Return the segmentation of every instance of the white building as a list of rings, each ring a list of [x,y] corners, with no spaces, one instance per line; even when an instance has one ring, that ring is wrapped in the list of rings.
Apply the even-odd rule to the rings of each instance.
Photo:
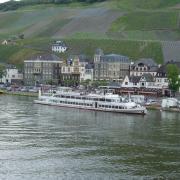
[[[155,85],[155,81],[154,77],[150,74],[144,74],[141,76],[125,76],[125,77],[122,83],[122,87],[131,88],[156,88]]]
[[[92,64],[88,64],[90,63],[86,64],[84,67],[81,63],[80,70],[80,80],[81,82],[84,81],[88,80],[93,81],[93,68]]]
[[[52,44],[52,51],[56,52],[63,53],[67,50],[68,47],[66,46],[64,42],[60,41],[56,41],[56,42]]]
[[[93,65],[91,64],[87,64],[85,67],[85,71],[84,80],[89,80],[93,81],[93,76],[94,72],[93,69]]]
[[[3,83],[16,84],[22,83],[23,79],[23,74],[19,72],[19,70],[15,67],[11,66],[13,67],[7,67],[6,70],[5,76],[3,76],[2,81]]]

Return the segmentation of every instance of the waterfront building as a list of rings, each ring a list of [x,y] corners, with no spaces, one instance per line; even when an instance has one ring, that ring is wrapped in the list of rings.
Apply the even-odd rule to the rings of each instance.
[[[56,41],[56,42],[52,44],[52,50],[53,52],[64,53],[68,48],[64,42],[62,41]]]
[[[103,54],[102,50],[98,50],[94,56],[94,80],[103,80],[119,82],[123,80],[123,78],[127,75],[129,75],[130,61],[128,57],[122,55],[114,54],[103,55]]]
[[[23,73],[13,65],[7,64],[9,65],[5,65],[6,69],[5,68],[5,73],[3,74],[5,74],[1,80],[2,83],[7,84],[22,84],[23,82]]]
[[[67,62],[63,64],[62,69],[62,83],[66,81],[70,81],[75,85],[80,84],[78,83],[88,79],[93,80],[93,68],[92,64],[89,63],[90,59],[87,56],[83,55],[71,55],[67,60]]]
[[[85,69],[84,78],[83,79],[84,81],[87,80],[93,81],[93,75],[94,69],[93,64],[89,63],[90,64],[86,64]]]
[[[144,74],[141,76],[125,76],[125,77],[122,83],[122,87],[131,88],[156,88],[154,87],[155,83],[155,78],[151,75],[153,74],[148,73],[150,74]]]
[[[130,72],[130,76],[142,76],[144,74],[151,74],[152,76],[156,76],[158,68],[158,66],[153,59],[151,59],[143,58],[133,63],[131,63]]]
[[[180,71],[180,62],[174,61],[170,61],[160,67],[159,68],[156,75],[155,80],[156,78],[156,86],[158,86],[162,88],[167,88],[169,85],[167,74],[167,67],[169,64],[173,64],[177,66],[179,69],[179,73]],[[180,77],[180,74],[179,75]]]
[[[155,85],[161,88],[168,88],[169,82],[168,84],[167,69],[167,64],[166,64],[164,65],[163,65],[159,68],[155,77]]]
[[[58,84],[60,83],[61,67],[63,62],[58,56],[51,54],[43,54],[41,55],[37,55],[30,58],[24,61],[24,81],[25,85],[31,85],[44,84],[48,84],[52,83],[54,84]]]
[[[71,58],[66,61],[68,62],[64,62],[62,66],[61,73],[61,83],[64,85],[78,85],[80,81],[80,70],[81,72],[80,64],[78,56]]]

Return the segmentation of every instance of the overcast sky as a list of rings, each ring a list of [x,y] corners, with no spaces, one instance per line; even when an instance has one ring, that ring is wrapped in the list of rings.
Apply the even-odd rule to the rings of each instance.
[[[0,0],[0,3],[6,2],[11,0]]]
[[[0,3],[2,3],[10,0],[0,0]]]

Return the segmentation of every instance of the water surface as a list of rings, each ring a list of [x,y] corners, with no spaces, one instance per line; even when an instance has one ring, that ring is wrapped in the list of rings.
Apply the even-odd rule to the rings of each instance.
[[[173,113],[154,111],[149,111],[147,116],[110,113],[54,107],[33,104],[33,98],[28,97],[8,96],[0,96],[0,179],[17,180],[39,180],[76,179],[78,180],[85,179],[152,179],[157,178],[180,179],[180,113]]]

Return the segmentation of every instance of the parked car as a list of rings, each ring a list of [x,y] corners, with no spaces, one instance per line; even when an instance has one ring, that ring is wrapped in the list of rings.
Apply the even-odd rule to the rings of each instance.
[[[30,90],[26,87],[23,87],[19,90],[22,92],[28,92]]]
[[[6,88],[5,84],[0,84],[0,89],[6,89]]]
[[[38,87],[29,87],[29,92],[33,92],[37,93],[39,89]]]
[[[12,91],[12,87],[6,87],[7,92],[8,91]]]

